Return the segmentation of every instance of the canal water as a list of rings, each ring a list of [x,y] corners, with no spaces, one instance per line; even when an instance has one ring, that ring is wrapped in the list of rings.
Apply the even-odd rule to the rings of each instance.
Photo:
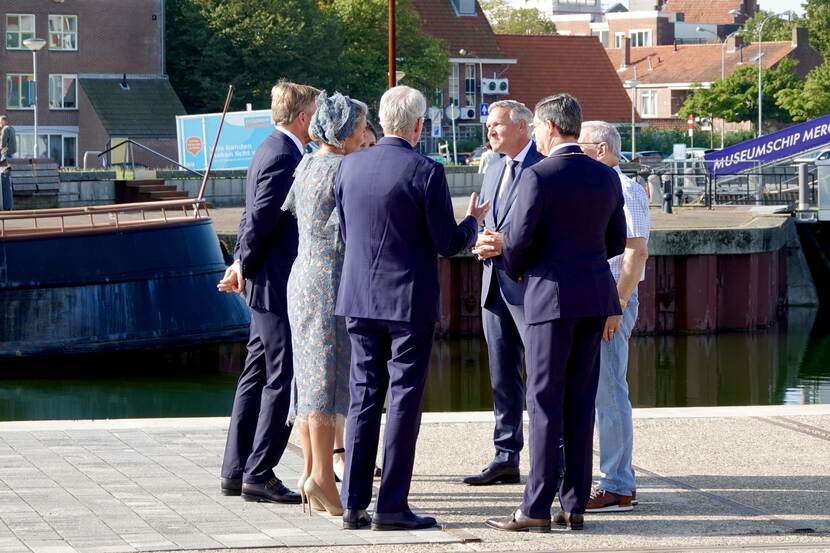
[[[778,327],[763,332],[724,334],[713,336],[637,336],[631,342],[629,378],[632,404],[636,407],[665,407],[802,404],[830,403],[830,315],[807,309],[792,309]],[[244,343],[207,347],[195,352],[152,352],[73,358],[59,358],[31,363],[0,362],[0,421],[27,420],[228,416],[236,381],[244,355]],[[435,341],[424,406],[426,411],[488,410],[492,408],[485,342],[479,339],[455,339]]]

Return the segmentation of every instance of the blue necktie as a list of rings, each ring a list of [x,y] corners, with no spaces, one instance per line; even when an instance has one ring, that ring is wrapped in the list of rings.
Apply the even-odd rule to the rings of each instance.
[[[493,210],[497,220],[500,216],[498,209],[501,205],[499,198],[507,199],[515,179],[515,168],[519,161],[511,160],[507,165],[505,169],[508,176],[506,184],[503,175],[496,192],[493,203]],[[502,194],[501,189],[504,185],[505,189]]]

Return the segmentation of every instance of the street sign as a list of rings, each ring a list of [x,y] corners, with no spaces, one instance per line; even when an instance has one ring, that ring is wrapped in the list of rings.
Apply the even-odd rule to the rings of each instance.
[[[428,108],[428,117],[431,121],[440,123],[442,119],[442,114],[443,116],[442,110],[438,107],[433,106]]]
[[[686,143],[679,143],[677,144],[673,144],[673,149],[672,158],[678,161],[682,161],[686,159]]]
[[[693,116],[689,115],[687,119],[687,123],[688,133],[689,137],[693,137],[695,120]]]
[[[460,116],[461,113],[459,107],[454,104],[450,104],[452,105],[447,106],[445,110],[445,115],[453,121],[457,120]]]
[[[432,138],[441,138],[442,136],[441,126],[440,123],[436,123],[433,119],[432,126],[432,135],[431,133]]]
[[[488,104],[481,102],[479,108],[480,106],[480,116],[485,117],[487,117],[489,114]]]

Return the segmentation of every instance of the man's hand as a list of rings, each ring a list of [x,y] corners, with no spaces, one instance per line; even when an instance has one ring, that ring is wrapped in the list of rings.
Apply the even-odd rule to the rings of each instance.
[[[479,234],[476,244],[472,251],[481,260],[485,260],[502,254],[504,238],[503,234],[492,231],[486,228],[484,232]]]
[[[611,341],[616,333],[620,330],[622,319],[622,315],[615,315],[607,318],[604,329],[603,334],[603,340],[607,342]]]
[[[245,286],[245,281],[242,277],[239,261],[235,261],[232,265],[228,267],[222,280],[218,283],[217,288],[220,292],[236,292],[240,293],[244,292]]]
[[[474,216],[479,226],[482,224],[485,216],[489,210],[490,202],[485,202],[484,204],[478,205],[478,194],[474,191],[471,195],[470,200],[466,214],[466,216]]]

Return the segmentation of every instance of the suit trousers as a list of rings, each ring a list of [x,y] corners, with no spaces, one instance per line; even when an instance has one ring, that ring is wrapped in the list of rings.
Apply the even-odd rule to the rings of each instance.
[[[377,452],[383,407],[388,388],[389,394],[384,441],[382,475],[375,510],[379,513],[397,513],[409,510],[408,496],[414,463],[415,449],[420,427],[422,402],[434,330],[434,323],[409,323],[347,317],[347,327],[351,342],[350,393],[351,401],[346,423],[345,450],[345,471],[341,493],[343,507],[349,509],[366,509],[371,501],[373,476]]]
[[[225,478],[243,478],[244,483],[258,483],[265,482],[275,477],[273,469],[279,462],[287,444],[291,431],[288,420],[293,372],[293,358],[290,329],[287,315],[252,308],[250,331],[245,365],[238,382],[234,400],[221,474]]]
[[[482,323],[488,350],[489,369],[493,396],[495,423],[493,438],[496,451],[495,463],[518,467],[520,453],[523,447],[523,415],[525,395],[525,389],[522,372],[525,332],[524,310],[522,305],[512,305],[505,300],[499,286],[497,273],[494,269],[490,282],[491,290],[488,295],[488,301],[482,309]]]
[[[592,455],[595,401],[599,377],[601,337],[606,317],[578,319],[559,319],[543,323],[528,325],[526,349],[527,373],[527,405],[530,423],[530,469],[524,493],[522,512],[533,518],[549,518],[553,500],[558,488],[562,510],[576,514],[584,514],[592,483]],[[559,470],[560,438],[564,441],[565,472],[560,484]]]

